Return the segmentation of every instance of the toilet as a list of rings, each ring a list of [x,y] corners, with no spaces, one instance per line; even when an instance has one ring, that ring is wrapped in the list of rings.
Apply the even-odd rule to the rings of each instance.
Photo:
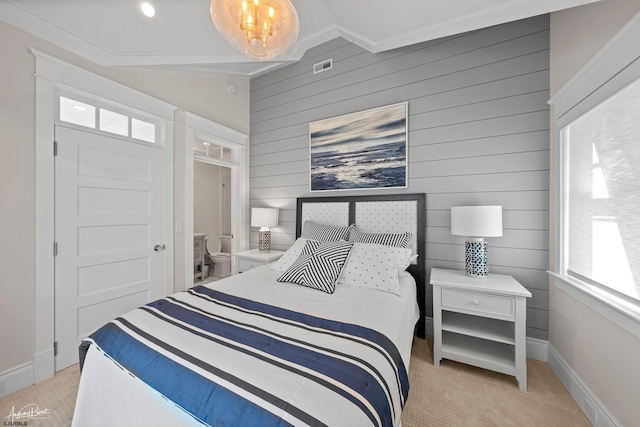
[[[213,267],[213,276],[219,278],[230,276],[231,272],[231,254],[229,253],[221,252],[221,240],[215,233],[211,233],[206,238],[206,245],[207,253],[206,257],[210,260],[210,262]]]

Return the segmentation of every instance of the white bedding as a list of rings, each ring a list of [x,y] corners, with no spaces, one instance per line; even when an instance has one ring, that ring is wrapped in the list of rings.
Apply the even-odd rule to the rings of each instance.
[[[401,295],[339,284],[334,294],[328,294],[294,284],[275,282],[281,273],[262,267],[210,284],[208,287],[230,294],[312,315],[328,318],[342,322],[363,325],[380,332],[390,339],[398,349],[408,371],[414,326],[419,316],[415,283],[412,277],[406,272],[401,274]],[[73,421],[73,426],[104,426],[127,425],[147,426],[180,425],[202,425],[198,421],[164,398],[156,391],[122,369],[110,359],[104,356],[96,346],[92,344],[87,354],[81,378]]]

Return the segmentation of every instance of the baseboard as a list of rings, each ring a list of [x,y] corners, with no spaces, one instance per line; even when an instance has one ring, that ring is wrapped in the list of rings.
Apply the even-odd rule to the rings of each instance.
[[[574,370],[558,352],[549,343],[548,348],[548,364],[588,419],[596,427],[617,427],[621,425],[605,406],[582,380]]]
[[[433,330],[434,332],[433,323],[433,318],[425,317],[425,331],[426,335],[430,335],[433,336]]]
[[[29,362],[24,364],[0,373],[0,394],[0,398],[4,397],[14,392],[34,384],[33,377],[33,362]]]
[[[548,341],[529,337],[526,337],[526,351],[527,357],[536,360],[546,362],[548,361]]]
[[[55,370],[54,362],[55,360],[54,349],[55,348],[51,347],[43,351],[35,354],[34,355],[34,383],[38,383],[54,376]]]
[[[541,361],[547,362],[548,350],[548,341],[532,338],[527,337],[526,342],[526,351],[527,357],[533,359]],[[433,336],[433,319],[426,316],[425,321],[425,331],[427,335]]]

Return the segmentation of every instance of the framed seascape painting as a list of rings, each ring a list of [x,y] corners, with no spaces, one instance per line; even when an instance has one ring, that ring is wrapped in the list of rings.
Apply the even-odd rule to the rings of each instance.
[[[407,137],[408,133],[407,112],[408,104],[404,102],[309,123],[311,191],[366,189],[395,188],[407,188]]]

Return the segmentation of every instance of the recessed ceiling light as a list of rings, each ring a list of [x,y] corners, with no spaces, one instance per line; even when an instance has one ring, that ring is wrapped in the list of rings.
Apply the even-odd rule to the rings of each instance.
[[[143,2],[140,7],[144,15],[151,18],[155,16],[156,12],[154,6],[148,2]]]

